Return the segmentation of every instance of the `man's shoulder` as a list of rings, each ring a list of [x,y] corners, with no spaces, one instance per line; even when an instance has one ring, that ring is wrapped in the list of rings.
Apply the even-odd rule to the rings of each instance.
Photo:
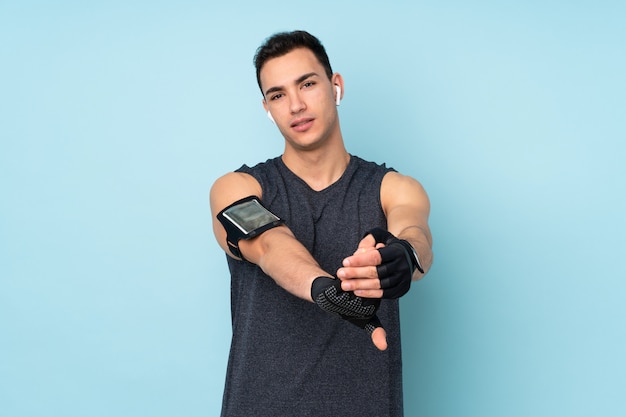
[[[241,172],[251,174],[255,172],[264,172],[275,169],[279,166],[281,161],[281,156],[268,159],[262,162],[259,162],[253,165],[249,165],[244,163],[241,167],[234,171],[236,172]]]
[[[217,179],[213,184],[211,188],[211,193],[222,193],[230,190],[245,189],[258,189],[258,181],[249,173],[238,171],[228,172]]]
[[[395,172],[395,169],[387,166],[387,164],[383,162],[381,163],[364,159],[356,155],[351,155],[351,160],[354,164],[356,168],[364,170],[375,171],[380,171],[384,173],[391,172]]]
[[[238,195],[241,194],[261,196],[263,191],[263,184],[267,184],[273,177],[272,172],[276,170],[280,164],[280,157],[275,157],[251,166],[245,164],[241,165],[238,169],[228,172],[217,179],[213,184],[211,190],[211,195],[220,194],[224,194],[229,195],[234,194]]]
[[[259,162],[254,165],[243,164],[237,169],[228,172],[219,177],[215,182],[215,184],[222,184],[224,183],[229,184],[233,182],[248,181],[255,178],[261,173],[269,171],[277,166],[277,161],[281,158],[279,157],[268,159],[263,162]]]

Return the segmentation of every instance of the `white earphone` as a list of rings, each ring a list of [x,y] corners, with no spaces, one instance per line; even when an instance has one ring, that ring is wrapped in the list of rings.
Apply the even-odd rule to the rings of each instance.
[[[272,115],[271,114],[271,113],[268,109],[267,114],[267,116],[271,122],[275,124],[275,121]]]

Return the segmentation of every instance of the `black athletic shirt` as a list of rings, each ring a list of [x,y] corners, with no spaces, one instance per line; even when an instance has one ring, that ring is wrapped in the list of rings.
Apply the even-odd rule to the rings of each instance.
[[[281,288],[255,265],[227,257],[231,276],[231,307],[233,333],[222,408],[222,417],[397,417],[403,415],[399,312],[397,300],[383,300],[378,314],[387,332],[389,348],[382,353],[375,348],[367,332],[322,310],[314,304],[295,297]],[[380,200],[380,187],[383,176],[393,169],[352,156],[342,178],[322,191],[315,191],[286,167],[279,156],[251,168],[245,165],[237,171],[250,174],[261,184],[263,204],[281,218],[327,272],[334,275],[344,258],[352,254],[366,231],[374,227],[387,227]]]

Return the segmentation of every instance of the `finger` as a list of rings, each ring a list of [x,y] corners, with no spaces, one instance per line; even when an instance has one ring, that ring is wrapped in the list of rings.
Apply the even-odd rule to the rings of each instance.
[[[346,267],[351,267],[366,266],[379,265],[382,260],[380,252],[377,250],[367,250],[363,251],[359,251],[355,254],[344,259],[342,265]]]
[[[372,250],[376,250],[378,248],[376,247],[360,247],[352,254],[355,255],[356,255],[364,253]]]
[[[355,279],[377,279],[378,277],[376,266],[366,266],[364,267],[342,267],[337,270],[337,277],[342,280]]]
[[[363,238],[359,243],[357,247],[362,248],[374,247],[376,243],[374,237],[370,234],[369,234]]]
[[[341,282],[341,289],[344,291],[369,290],[377,290],[381,289],[380,282],[377,278],[373,278],[367,279],[360,278],[356,279],[349,279]]]
[[[383,327],[378,327],[372,332],[371,336],[373,344],[380,350],[382,351],[386,350],[388,346],[387,343],[386,336],[386,332]]]
[[[355,290],[354,293],[356,296],[364,298],[382,298],[384,294],[384,290],[380,289],[376,290]]]

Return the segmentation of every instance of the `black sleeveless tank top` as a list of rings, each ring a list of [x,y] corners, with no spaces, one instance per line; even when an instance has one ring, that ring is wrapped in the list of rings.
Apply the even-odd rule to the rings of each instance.
[[[374,347],[367,332],[321,310],[314,304],[295,297],[281,288],[255,265],[227,257],[231,276],[231,307],[233,332],[222,409],[222,417],[351,417],[397,417],[403,414],[399,310],[397,300],[383,300],[378,314],[387,332],[389,349],[381,353]],[[263,204],[280,217],[326,271],[333,275],[340,266],[342,259],[353,253],[365,232],[374,227],[387,227],[380,200],[380,188],[383,176],[393,169],[352,156],[342,178],[322,191],[315,191],[286,167],[279,156],[251,168],[244,165],[237,171],[251,174],[261,184]]]

